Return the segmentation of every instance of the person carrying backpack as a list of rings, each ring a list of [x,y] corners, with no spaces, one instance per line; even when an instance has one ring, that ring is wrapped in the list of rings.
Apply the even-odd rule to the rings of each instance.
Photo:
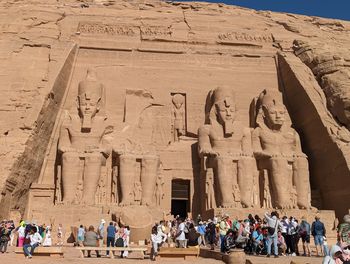
[[[11,231],[6,227],[6,224],[2,224],[0,228],[0,251],[1,253],[5,253],[7,250],[8,241],[10,240],[10,235]]]
[[[272,243],[274,246],[274,254],[275,258],[278,258],[278,248],[277,243],[278,235],[277,237],[278,229],[278,228],[282,226],[280,222],[278,217],[278,213],[275,211],[273,211],[270,216],[266,211],[265,216],[265,218],[267,222],[267,232],[268,230],[267,239],[267,257],[270,257],[271,253],[271,249]]]
[[[315,221],[312,223],[311,232],[312,236],[314,237],[314,241],[315,243],[317,256],[321,256],[325,253],[323,253],[323,249],[324,237],[326,236],[326,232],[324,224],[320,221],[320,217],[318,215],[315,217]],[[322,254],[319,254],[320,253]]]
[[[216,237],[216,227],[212,220],[210,218],[208,221],[208,224],[206,228],[206,234],[207,240],[211,250],[214,250],[214,248]]]
[[[303,216],[301,220],[302,220],[299,226],[299,228],[298,233],[302,241],[303,249],[303,256],[311,256],[310,245],[310,235],[311,229],[310,225],[307,221],[305,216]],[[306,248],[307,250],[307,255],[306,252]]]

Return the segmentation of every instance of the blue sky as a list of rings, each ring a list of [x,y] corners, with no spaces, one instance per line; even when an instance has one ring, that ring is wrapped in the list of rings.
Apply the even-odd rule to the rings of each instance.
[[[242,6],[259,10],[268,10],[280,12],[286,12],[291,13],[302,14],[312,16],[317,16],[347,20],[350,20],[350,0],[201,0],[208,2],[217,2],[234,5]]]

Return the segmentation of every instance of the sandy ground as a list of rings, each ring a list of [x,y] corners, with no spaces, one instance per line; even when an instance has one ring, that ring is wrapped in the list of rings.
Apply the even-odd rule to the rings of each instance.
[[[64,247],[65,254],[64,258],[55,258],[43,256],[35,256],[31,259],[26,259],[23,255],[14,253],[14,249],[12,246],[8,249],[8,253],[0,254],[0,264],[20,264],[25,263],[46,264],[73,264],[92,263],[96,264],[121,263],[126,263],[131,264],[142,263],[146,264],[151,263],[166,263],[187,264],[196,263],[207,264],[224,263],[217,260],[205,258],[199,258],[195,260],[185,261],[181,259],[160,259],[155,262],[151,261],[148,259],[143,260],[135,259],[119,259],[121,258],[112,259],[102,256],[102,258],[95,258],[94,254],[91,258],[87,258],[81,259],[79,256],[79,251],[71,247]],[[274,258],[267,258],[263,256],[247,256],[248,259],[252,261],[253,264],[290,264],[292,260],[298,264],[318,264],[322,263],[322,258],[311,257],[280,257],[276,259]]]

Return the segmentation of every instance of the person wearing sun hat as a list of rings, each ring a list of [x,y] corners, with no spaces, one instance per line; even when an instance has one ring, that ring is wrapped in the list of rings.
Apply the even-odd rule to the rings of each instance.
[[[342,263],[350,263],[350,244],[345,242],[341,244],[342,253],[343,259],[344,262]]]
[[[344,249],[338,245],[333,245],[330,251],[330,255],[325,257],[322,263],[323,264],[346,264],[350,263],[348,260],[346,260],[347,257],[344,258]]]
[[[224,252],[224,237],[226,236],[227,232],[228,231],[230,227],[228,223],[229,216],[228,214],[224,214],[222,220],[220,221],[219,228],[220,242],[221,248],[220,246],[221,252]]]
[[[103,246],[103,242],[105,233],[104,226],[106,222],[104,219],[101,219],[100,226],[99,224],[98,230],[99,242],[99,246],[101,247]]]
[[[26,222],[21,220],[20,225],[17,231],[18,235],[18,247],[23,247],[24,242],[25,238],[25,232]]]

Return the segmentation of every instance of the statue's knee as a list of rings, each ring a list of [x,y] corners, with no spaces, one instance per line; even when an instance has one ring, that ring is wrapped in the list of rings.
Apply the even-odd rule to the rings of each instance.
[[[136,157],[132,155],[128,155],[124,154],[119,157],[120,163],[124,164],[127,163],[127,164],[131,163],[136,162]]]
[[[153,167],[151,166],[157,166],[159,162],[159,158],[156,156],[145,156],[142,158],[142,162],[145,166],[149,167],[149,166]]]
[[[65,163],[66,161],[70,162],[73,162],[73,160],[79,159],[79,155],[77,153],[73,152],[67,152],[62,154],[62,159]]]
[[[97,163],[95,162],[101,163],[102,155],[99,153],[89,153],[85,158],[86,162],[90,162]]]
[[[229,164],[232,162],[232,159],[228,157],[222,156],[215,156],[217,157],[213,158],[215,163],[218,166]]]

